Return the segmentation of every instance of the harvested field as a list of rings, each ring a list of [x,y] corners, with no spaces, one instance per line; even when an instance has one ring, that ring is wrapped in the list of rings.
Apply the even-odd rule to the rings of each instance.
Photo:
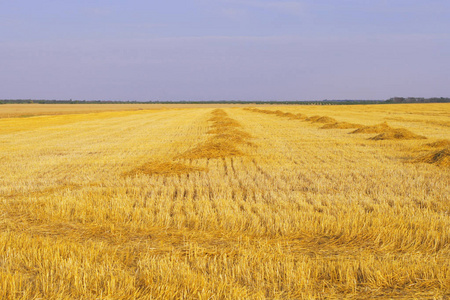
[[[169,107],[165,109],[90,112],[33,117],[0,119],[0,299],[446,299],[450,293],[450,205],[449,131],[443,129],[450,121],[450,106],[446,104],[376,105],[328,106],[308,105],[222,106]],[[429,140],[394,139],[378,142],[367,139],[380,134],[391,133],[399,128]],[[330,124],[303,122],[310,116],[333,118]],[[369,135],[348,134],[348,130],[324,130],[320,128],[348,129],[361,123],[360,131]]]
[[[105,112],[132,111],[144,110],[146,111],[172,109],[183,109],[204,108],[245,107],[248,105],[232,104],[193,104],[187,103],[185,104],[75,104],[77,105],[69,104],[1,104],[0,114],[0,118],[27,118],[37,116],[50,116],[74,114],[85,114]]]

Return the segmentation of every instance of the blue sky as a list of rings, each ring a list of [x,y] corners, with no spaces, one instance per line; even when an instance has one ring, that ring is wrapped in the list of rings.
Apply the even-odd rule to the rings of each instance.
[[[450,0],[376,0],[337,0],[272,1],[258,0],[128,1],[48,1],[0,1],[0,99],[83,99],[128,100],[288,100],[355,99],[385,99],[395,96],[441,97],[450,95]]]

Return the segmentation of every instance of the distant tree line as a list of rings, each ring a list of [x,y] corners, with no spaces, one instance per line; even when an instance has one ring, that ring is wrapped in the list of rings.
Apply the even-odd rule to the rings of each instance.
[[[450,98],[439,97],[430,98],[408,97],[407,98],[401,97],[394,97],[387,100],[331,100],[309,101],[255,101],[233,100],[205,101],[189,101],[191,100],[183,101],[124,101],[102,100],[48,100],[40,99],[42,100],[26,99],[10,99],[0,100],[0,104],[29,104],[33,103],[38,104],[269,104],[278,105],[282,104],[309,105],[345,105],[368,104],[378,104],[401,103],[450,103]]]
[[[438,97],[431,98],[415,97],[406,97],[408,98],[400,97],[394,97],[385,101],[385,102],[390,103],[446,103],[450,102],[450,98],[446,98],[442,97],[438,98]]]

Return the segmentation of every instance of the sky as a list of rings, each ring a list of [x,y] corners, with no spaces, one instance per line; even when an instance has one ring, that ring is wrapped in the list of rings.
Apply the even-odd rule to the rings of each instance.
[[[33,1],[29,0],[0,1],[0,99],[52,99],[147,101],[197,101],[224,100],[275,101],[340,99],[386,99],[397,96],[432,97],[450,97],[450,0],[294,0],[290,1],[254,0],[171,0],[161,1],[127,0],[86,0],[72,1],[50,0]]]

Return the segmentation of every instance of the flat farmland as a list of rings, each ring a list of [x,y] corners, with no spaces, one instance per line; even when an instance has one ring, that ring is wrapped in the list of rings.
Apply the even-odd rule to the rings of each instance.
[[[328,106],[264,105],[129,106],[116,109],[77,106],[28,106],[23,104],[17,108],[0,105],[0,299],[7,299],[180,299],[384,299],[446,299],[450,293],[450,104],[432,104]]]
[[[50,115],[57,115],[76,114],[102,112],[127,111],[145,110],[164,109],[172,109],[195,108],[204,107],[202,108],[227,107],[237,107],[245,105],[227,104],[193,104],[189,103],[183,104],[106,104],[41,104],[37,103],[35,104],[2,104],[0,111],[0,118],[11,118],[19,117],[23,118],[35,116]]]

